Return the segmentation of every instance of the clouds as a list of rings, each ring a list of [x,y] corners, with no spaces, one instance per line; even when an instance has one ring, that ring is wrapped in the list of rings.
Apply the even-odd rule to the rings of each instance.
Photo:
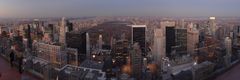
[[[239,0],[1,0],[0,3],[0,16],[17,17],[47,17],[70,16],[113,16],[117,15],[122,16],[120,15],[126,16],[130,15],[155,16],[207,16],[211,15],[230,16],[238,16],[240,13],[239,9],[240,5],[238,5],[240,2]]]

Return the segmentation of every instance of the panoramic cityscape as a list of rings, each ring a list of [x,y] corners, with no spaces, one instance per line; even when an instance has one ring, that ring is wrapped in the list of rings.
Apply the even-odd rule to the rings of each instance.
[[[0,3],[0,80],[240,80],[240,14],[239,6],[240,1],[236,0],[181,0],[177,1],[171,0],[148,0],[150,1],[142,0],[80,0],[2,0]]]

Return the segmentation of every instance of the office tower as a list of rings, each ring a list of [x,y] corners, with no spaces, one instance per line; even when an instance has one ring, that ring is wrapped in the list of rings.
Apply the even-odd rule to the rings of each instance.
[[[74,48],[78,50],[78,62],[81,62],[86,59],[87,53],[86,55],[87,51],[87,40],[86,42],[87,38],[86,40],[87,36],[86,38],[87,34],[86,36],[86,31],[74,31],[70,32],[67,32],[66,35],[66,43],[68,48]]]
[[[2,34],[2,27],[0,25],[0,34]]]
[[[31,31],[31,26],[29,24],[27,30],[27,35],[28,47],[30,49],[32,49],[32,44]]]
[[[199,42],[199,32],[193,25],[193,23],[191,23],[188,25],[187,32],[187,53],[189,54],[193,54],[195,50],[196,47],[197,49],[197,45]]]
[[[232,41],[230,37],[226,37],[224,41],[224,43],[226,51],[226,55],[224,56],[225,66],[230,66],[231,62],[232,50]]]
[[[171,21],[163,21],[161,22],[160,23],[161,28],[163,31],[163,37],[164,41],[163,39],[164,43],[163,41],[164,45],[164,46],[166,50],[165,49],[166,53],[165,53],[167,57],[170,57],[171,52],[171,48],[175,43],[175,32],[174,27],[176,26],[175,22]],[[165,29],[168,28],[168,31]],[[173,40],[168,40],[171,39]]]
[[[240,46],[240,34],[238,34],[237,37],[237,45]]]
[[[55,35],[54,31],[55,33],[54,29],[54,25],[53,24],[49,24],[48,27],[48,33],[50,33],[51,40],[53,43],[54,39],[54,33]]]
[[[39,19],[34,19],[33,24],[33,28],[37,29],[37,32],[39,32],[40,28],[39,30],[40,26],[40,23]]]
[[[231,41],[230,37],[226,37],[225,40],[225,46],[227,54],[230,55],[232,54],[232,39]]]
[[[204,47],[205,43],[205,39],[206,35],[204,30],[199,30],[199,47]]]
[[[89,60],[91,56],[90,53],[90,42],[89,35],[90,34],[86,33],[86,55]]]
[[[65,44],[66,42],[66,35],[65,22],[65,17],[63,17],[61,18],[60,27],[60,31],[59,34],[60,32],[59,42],[63,45],[67,45]]]
[[[175,31],[175,27],[166,27],[166,55],[167,57],[171,57],[172,56],[171,53],[173,51],[173,47],[176,45],[175,38],[176,40]]]
[[[99,49],[102,49],[103,42],[102,37],[102,35],[99,35],[98,46]]]
[[[164,44],[165,44],[164,41],[163,30],[161,29],[155,29],[154,32],[154,37],[153,52],[153,56],[154,62],[155,60],[157,64],[160,64],[163,56],[164,58],[166,56],[165,51],[166,50]]]
[[[184,19],[181,19],[177,22],[180,22],[178,24],[178,28],[182,28],[180,29],[185,28],[186,28]]]
[[[113,55],[112,56],[115,61],[116,66],[121,66],[127,63],[127,57],[129,56],[128,53],[129,55],[128,51],[128,47],[129,43],[128,40],[116,40],[118,41],[114,41],[112,49]]]
[[[175,49],[178,55],[182,55],[187,53],[187,29],[182,28],[180,29],[175,29],[176,31],[176,35],[175,42],[176,40],[176,45]]]
[[[43,21],[41,21],[38,19],[34,19],[33,24],[33,29],[36,30],[32,32],[36,35],[37,35],[37,40],[40,41],[42,40],[43,34],[43,33],[42,29],[43,31],[42,27],[44,27],[40,24],[43,24]]]
[[[237,44],[237,40],[239,40],[237,38],[240,32],[240,26],[234,26],[233,29],[233,33],[232,44]]]
[[[237,26],[237,29],[235,29],[236,31],[236,44],[239,45],[240,45],[240,26]],[[235,43],[234,42],[234,44],[235,44]]]
[[[138,43],[143,54],[143,55],[147,55],[145,54],[146,52],[146,25],[134,25],[130,26],[132,27],[132,44],[136,43],[137,42]]]
[[[142,52],[139,45],[137,44],[139,43],[134,43],[134,44],[131,51],[130,50],[131,66],[132,72],[132,76],[138,80],[140,80],[142,77],[142,68],[143,64],[142,53],[141,55]]]
[[[66,24],[67,28],[66,26],[67,30],[65,31],[69,32],[73,31],[73,23],[72,23],[68,20],[66,20]]]
[[[216,23],[215,19],[217,18],[214,17],[209,17],[209,23],[210,31],[211,35],[215,36],[216,30],[217,30]]]
[[[225,38],[224,34],[225,35],[226,34],[224,30],[226,29],[223,27],[219,27],[217,31],[216,32],[216,39],[220,40],[224,40]]]

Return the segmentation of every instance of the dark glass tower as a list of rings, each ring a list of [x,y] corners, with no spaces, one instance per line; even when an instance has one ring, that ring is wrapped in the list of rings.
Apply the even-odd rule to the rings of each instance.
[[[144,56],[146,53],[146,25],[132,25],[132,44],[137,43],[138,43],[143,54]]]
[[[175,38],[176,38],[175,33],[175,28],[173,27],[166,27],[166,55],[167,57],[171,57],[172,47],[176,45]]]
[[[67,47],[74,48],[78,49],[78,62],[81,62],[85,60],[86,58],[86,49],[87,51],[86,46],[86,32],[67,32],[66,35],[66,41]]]

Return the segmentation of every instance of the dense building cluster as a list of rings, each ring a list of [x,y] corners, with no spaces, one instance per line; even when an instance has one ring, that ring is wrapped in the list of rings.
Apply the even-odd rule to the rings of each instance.
[[[23,58],[25,72],[27,71],[37,75],[46,80],[129,80],[200,80],[209,79],[226,70],[240,60],[240,22],[230,19],[212,17],[206,18],[172,18],[150,17],[100,17],[78,18],[64,18],[48,19],[38,19],[20,20],[16,23],[2,23],[0,26],[0,50],[1,56],[8,58],[13,53],[17,61]]]

